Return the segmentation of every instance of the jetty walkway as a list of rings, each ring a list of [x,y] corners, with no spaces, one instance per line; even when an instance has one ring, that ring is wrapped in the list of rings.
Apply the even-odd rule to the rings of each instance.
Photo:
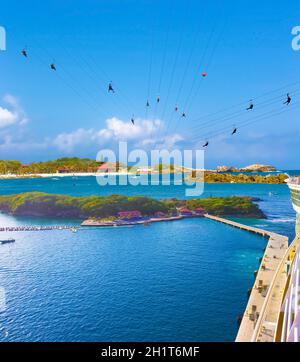
[[[16,226],[0,227],[0,232],[10,232],[29,231],[39,231],[58,230],[74,230],[79,228],[79,226],[60,225],[40,226],[35,226],[31,225],[33,226]]]
[[[206,218],[237,228],[258,234],[269,239],[259,268],[257,272],[255,272],[256,276],[255,282],[250,294],[246,309],[243,315],[236,339],[237,342],[264,341],[273,341],[275,337],[276,327],[284,291],[284,287],[287,275],[285,259],[289,256],[288,237],[258,228],[246,225],[230,220],[206,214],[205,215]]]

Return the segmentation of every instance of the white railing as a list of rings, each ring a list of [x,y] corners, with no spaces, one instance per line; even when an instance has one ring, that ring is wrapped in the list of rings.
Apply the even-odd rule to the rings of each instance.
[[[289,287],[283,302],[281,311],[283,312],[283,322],[281,336],[281,342],[296,342],[300,341],[300,336],[299,334],[300,330],[299,295],[300,279],[299,281],[300,267],[300,250],[299,247],[295,256],[290,275],[290,280]]]
[[[254,342],[258,340],[263,328],[264,324],[267,322],[266,317],[269,309],[272,302],[272,297],[274,290],[278,287],[278,283],[279,279],[281,273],[285,273],[286,267],[293,248],[297,248],[299,254],[299,237],[297,236],[287,250],[280,264],[279,264],[270,284],[266,297],[254,330],[251,341]],[[278,316],[276,325],[278,325],[278,321],[280,310],[278,310]],[[274,335],[274,342],[275,340],[276,332]],[[285,286],[281,285],[281,289]]]

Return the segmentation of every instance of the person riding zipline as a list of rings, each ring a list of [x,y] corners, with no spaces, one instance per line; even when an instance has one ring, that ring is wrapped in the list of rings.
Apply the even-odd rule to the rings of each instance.
[[[114,89],[111,82],[110,82],[108,86],[108,92],[110,92],[115,93]]]
[[[254,103],[253,105],[252,101],[249,102],[251,102],[248,108],[246,109],[248,110],[252,110],[254,107]]]
[[[287,99],[283,104],[289,105],[290,104],[292,99],[291,98],[288,92],[287,97]]]

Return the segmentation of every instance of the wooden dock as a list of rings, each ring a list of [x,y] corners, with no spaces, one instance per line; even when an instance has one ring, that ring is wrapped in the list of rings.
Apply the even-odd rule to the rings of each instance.
[[[282,262],[288,251],[288,237],[261,229],[242,224],[226,219],[206,214],[205,217],[237,228],[258,234],[269,239],[259,268],[257,272],[255,282],[250,294],[246,309],[243,315],[238,333],[236,339],[237,342],[251,342],[253,339],[258,340],[255,336],[259,336],[259,341],[270,341],[274,340],[277,321],[280,309],[284,288],[279,288],[276,293],[272,293],[272,304],[269,305],[268,311],[268,317],[265,321],[264,328],[265,334],[257,333],[258,326],[257,322],[262,320],[262,312],[265,313],[266,307],[266,303],[270,298],[269,288],[273,289],[275,279],[278,273],[278,268],[282,266]],[[285,270],[282,270],[281,276],[282,281],[281,285],[284,285],[284,279],[286,275]]]

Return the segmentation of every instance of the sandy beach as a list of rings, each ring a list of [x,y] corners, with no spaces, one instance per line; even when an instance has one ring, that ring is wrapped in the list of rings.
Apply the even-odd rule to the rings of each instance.
[[[84,172],[80,173],[48,173],[26,174],[22,175],[16,174],[0,174],[0,179],[10,179],[31,178],[49,178],[68,177],[83,177],[92,176],[96,177],[107,176],[136,175],[134,173],[126,172],[115,172],[101,173]]]

